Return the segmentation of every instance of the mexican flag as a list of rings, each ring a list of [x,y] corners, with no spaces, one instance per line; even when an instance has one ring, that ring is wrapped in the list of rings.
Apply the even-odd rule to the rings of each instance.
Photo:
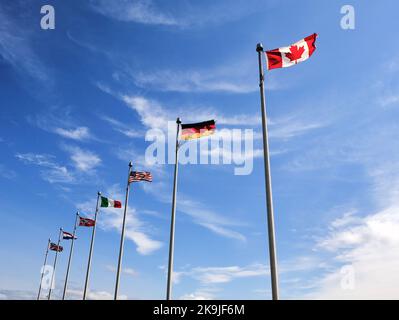
[[[101,207],[107,207],[120,208],[122,207],[121,202],[122,201],[113,200],[105,197],[101,197]]]

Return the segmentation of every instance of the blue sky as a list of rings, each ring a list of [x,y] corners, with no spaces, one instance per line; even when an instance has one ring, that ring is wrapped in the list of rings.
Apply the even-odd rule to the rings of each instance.
[[[161,299],[165,298],[173,165],[150,165],[143,160],[148,143],[143,137],[150,128],[165,129],[165,123],[179,116],[185,121],[216,119],[219,129],[253,129],[256,137],[261,133],[256,44],[261,41],[268,50],[287,45],[315,32],[319,34],[317,50],[310,60],[292,68],[274,70],[266,74],[266,94],[270,124],[270,142],[281,298],[397,298],[399,255],[399,207],[398,96],[399,45],[396,38],[398,4],[394,1],[273,1],[149,1],[14,1],[0,4],[0,146],[1,241],[0,298],[35,298],[47,238],[56,239],[59,226],[71,232],[76,209],[93,216],[97,189],[112,198],[123,200],[128,161],[132,160],[136,168],[153,171],[153,184],[135,184],[132,189],[120,291],[121,299]],[[260,140],[255,138],[254,171],[248,176],[234,176],[234,165],[180,165],[176,229],[174,299],[270,299],[263,170]],[[100,212],[92,266],[91,298],[110,298],[113,294],[120,232],[121,210],[104,209]],[[81,298],[89,246],[90,229],[79,229],[70,277],[70,298]],[[352,3],[356,14],[356,30],[342,30],[340,7]],[[55,30],[42,30],[40,8],[46,4],[55,6]],[[59,297],[67,261],[68,249],[60,255],[54,297]],[[349,289],[343,284],[348,269],[354,276],[354,285]]]

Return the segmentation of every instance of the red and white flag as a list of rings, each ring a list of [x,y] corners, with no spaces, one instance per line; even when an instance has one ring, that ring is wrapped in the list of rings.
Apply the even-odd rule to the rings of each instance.
[[[92,219],[87,218],[79,217],[79,226],[89,227],[93,227],[95,225],[95,221]]]
[[[288,47],[283,47],[265,52],[267,59],[267,66],[268,70],[279,68],[283,68],[292,66],[298,63],[306,60],[313,54],[316,49],[315,43],[318,35],[316,33],[303,39]]]

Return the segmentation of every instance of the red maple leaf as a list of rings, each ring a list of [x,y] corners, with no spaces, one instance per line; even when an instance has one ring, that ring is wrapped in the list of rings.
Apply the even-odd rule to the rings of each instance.
[[[287,53],[285,54],[288,59],[290,59],[290,61],[295,61],[296,64],[297,62],[297,60],[300,59],[305,51],[304,46],[299,47],[296,45],[294,45],[290,47],[290,53]]]

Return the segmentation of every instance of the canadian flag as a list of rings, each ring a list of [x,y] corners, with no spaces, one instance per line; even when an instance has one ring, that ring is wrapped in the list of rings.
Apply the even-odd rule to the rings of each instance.
[[[267,62],[268,70],[279,68],[283,68],[292,66],[300,62],[307,60],[313,53],[316,49],[315,43],[318,35],[316,33],[303,39],[288,47],[283,47],[269,51],[265,52],[267,58]]]

